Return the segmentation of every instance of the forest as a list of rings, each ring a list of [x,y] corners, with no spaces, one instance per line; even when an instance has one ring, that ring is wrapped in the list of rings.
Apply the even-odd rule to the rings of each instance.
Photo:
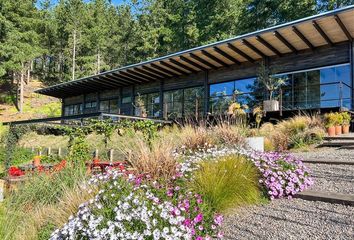
[[[354,0],[196,0],[128,0],[122,1],[100,0],[23,0],[19,1],[9,0],[0,0],[0,84],[12,86],[21,86],[34,76],[46,85],[68,81],[122,66],[143,61],[167,54],[212,42],[312,15],[322,12],[353,4]]]

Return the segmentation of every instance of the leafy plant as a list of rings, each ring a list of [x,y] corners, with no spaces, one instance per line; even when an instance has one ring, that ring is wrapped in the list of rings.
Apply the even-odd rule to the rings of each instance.
[[[258,79],[263,86],[268,90],[269,94],[269,100],[273,100],[274,96],[274,92],[280,88],[285,82],[283,78],[278,77],[274,77],[275,71],[272,69],[266,66],[264,62],[263,61],[258,69]]]
[[[335,113],[328,113],[324,115],[325,127],[327,128],[335,126],[335,125],[337,121]]]
[[[347,112],[343,112],[341,113],[343,121],[342,124],[346,126],[349,125],[350,125],[351,117],[351,115]]]

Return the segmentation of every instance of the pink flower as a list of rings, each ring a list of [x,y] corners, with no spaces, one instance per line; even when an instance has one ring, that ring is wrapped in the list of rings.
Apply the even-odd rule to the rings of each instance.
[[[197,223],[201,222],[203,220],[203,216],[202,213],[200,213],[194,218],[194,222]]]
[[[202,240],[204,239],[200,236],[197,236],[196,240]]]

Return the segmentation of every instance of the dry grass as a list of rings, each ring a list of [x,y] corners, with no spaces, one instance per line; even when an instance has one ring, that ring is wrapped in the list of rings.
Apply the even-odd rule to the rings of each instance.
[[[148,174],[151,178],[156,179],[160,178],[167,179],[175,175],[176,171],[176,160],[173,156],[174,144],[170,141],[166,141],[165,139],[157,140],[150,145],[141,139],[137,139],[135,144],[127,144],[123,146],[120,150],[124,157],[133,167],[139,173]]]

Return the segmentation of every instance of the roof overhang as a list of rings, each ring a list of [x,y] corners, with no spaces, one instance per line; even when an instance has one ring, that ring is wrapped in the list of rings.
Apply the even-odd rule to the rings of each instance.
[[[281,56],[292,53],[296,54],[300,51],[307,50],[313,50],[316,48],[348,41],[352,43],[354,36],[354,4],[347,7],[305,18],[284,24],[217,42],[168,55],[158,58],[108,71],[98,74],[59,84],[38,90],[35,92],[42,94],[60,98],[91,92],[121,87],[181,76],[217,68],[226,67],[236,64],[241,64],[245,62],[254,62],[265,57]]]

